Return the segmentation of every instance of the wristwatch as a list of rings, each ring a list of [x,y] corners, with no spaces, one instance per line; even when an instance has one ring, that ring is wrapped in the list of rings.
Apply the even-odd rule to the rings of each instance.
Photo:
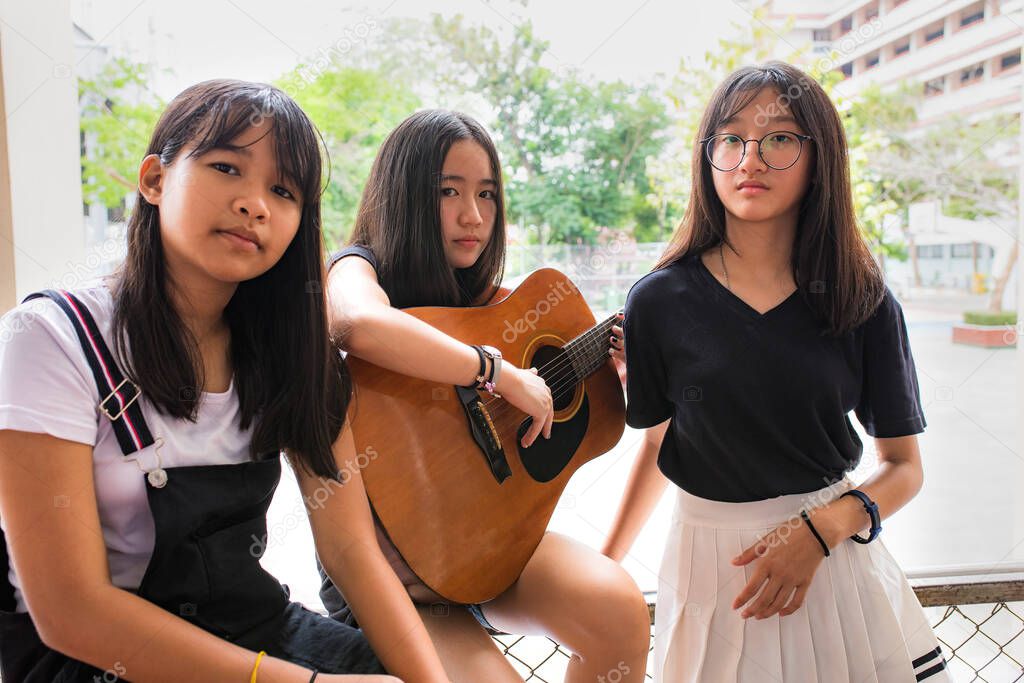
[[[500,351],[494,347],[486,345],[481,345],[480,347],[486,357],[491,360],[491,373],[484,383],[484,387],[488,392],[493,394],[500,375],[502,355]]]

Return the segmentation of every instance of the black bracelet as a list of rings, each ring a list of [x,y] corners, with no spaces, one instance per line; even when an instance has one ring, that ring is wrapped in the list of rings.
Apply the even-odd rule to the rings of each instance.
[[[309,680],[309,683],[314,683],[320,671],[314,670]]]
[[[486,369],[486,363],[484,351],[479,345],[471,345],[471,347],[478,355],[480,365],[479,368],[478,377],[483,377]],[[481,384],[479,380],[475,380],[471,384],[463,385],[464,388],[475,389],[481,388]]]
[[[830,551],[827,545],[811,521],[806,511],[801,509],[800,515],[803,520],[809,529],[821,546],[826,558],[830,556]]]

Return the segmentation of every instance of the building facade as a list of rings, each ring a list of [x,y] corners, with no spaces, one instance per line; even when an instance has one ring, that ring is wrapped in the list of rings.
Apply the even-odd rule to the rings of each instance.
[[[1024,44],[1024,0],[772,0],[751,3],[765,7],[770,23],[790,26],[781,36],[787,50],[810,48],[812,54],[828,60],[846,77],[836,88],[843,95],[854,96],[869,84],[880,84],[883,88],[905,86],[919,93],[915,132],[920,132],[956,114],[971,121],[999,114],[1021,115],[1024,78],[1020,55]],[[911,210],[909,230],[918,270],[917,284],[932,284],[966,290],[982,281],[990,285],[993,277],[1002,272],[1012,255],[1016,225],[1008,216],[1003,230],[991,221],[964,221],[937,214],[934,205]],[[888,262],[889,278],[910,283],[915,280],[910,263]],[[1019,155],[1008,155],[1003,159],[1008,166],[1019,166]],[[1006,304],[1013,305],[1017,288],[1012,280]]]

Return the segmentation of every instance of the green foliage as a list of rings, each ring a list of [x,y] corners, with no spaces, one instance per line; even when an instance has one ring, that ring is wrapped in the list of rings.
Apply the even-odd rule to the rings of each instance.
[[[299,102],[322,132],[330,157],[330,181],[324,195],[324,227],[329,248],[347,239],[373,157],[389,130],[418,107],[452,101],[482,112],[495,136],[505,169],[510,221],[524,227],[529,242],[594,244],[608,230],[630,233],[638,242],[667,240],[688,201],[693,150],[699,121],[715,87],[735,68],[774,57],[787,27],[770,27],[763,10],[754,10],[750,20],[705,54],[702,62],[682,61],[677,72],[658,86],[596,81],[572,69],[552,66],[547,42],[535,35],[530,21],[519,19],[509,28],[467,24],[462,17],[434,17],[429,25],[412,20],[393,20],[342,60],[325,57],[299,66],[276,82]],[[800,48],[784,58],[803,67],[825,87],[840,109],[849,143],[852,188],[857,216],[873,249],[883,257],[906,258],[905,242],[890,229],[895,222],[905,229],[907,206],[916,201],[938,199],[945,214],[971,219],[1015,216],[1018,198],[1017,171],[1000,160],[1018,152],[1019,118],[1001,115],[977,122],[954,118],[916,132],[916,109],[921,92],[870,86],[851,99],[839,95],[836,55],[819,56]],[[135,185],[135,172],[163,103],[147,89],[150,67],[114,58],[97,78],[79,81],[83,139],[83,189],[86,200],[117,208]]]
[[[886,211],[906,221],[908,207],[913,203],[931,200],[939,202],[945,215],[973,220],[988,217],[1015,217],[1019,188],[1016,167],[1003,163],[1002,159],[1015,154],[1019,138],[1019,117],[1012,115],[995,115],[970,122],[957,115],[944,119],[915,134],[914,125],[917,121],[914,107],[922,97],[908,87],[884,93],[876,86],[870,86],[850,105],[846,117],[851,146],[859,153],[851,162],[855,177],[872,179],[878,189],[871,198],[874,203],[884,203]]]
[[[137,187],[136,176],[139,164],[144,156],[150,135],[165,104],[146,87],[152,72],[148,66],[133,63],[120,57],[109,61],[94,79],[79,79],[80,128],[84,141],[82,159],[83,198],[88,203],[98,203],[110,208],[120,207],[125,196]]]
[[[301,66],[277,81],[277,85],[294,98],[320,130],[330,156],[330,180],[323,198],[323,220],[325,240],[330,250],[344,243],[350,234],[361,194],[376,152],[389,132],[419,106],[420,102],[407,83],[393,75],[375,69],[344,67],[331,63],[325,68],[312,69],[309,65]]]
[[[849,148],[851,181],[855,212],[867,240],[875,252],[885,257],[906,260],[908,252],[904,239],[892,237],[892,231],[886,232],[885,224],[905,215],[907,198],[901,178],[887,171],[886,166],[889,159],[906,151],[905,131],[916,121],[916,113],[906,90],[883,92],[876,84],[869,85],[855,98],[846,99],[835,95],[835,80],[826,83],[826,88],[836,101],[842,115]]]
[[[1017,325],[1017,313],[1014,311],[1002,311],[998,312],[986,311],[965,311],[963,315],[964,322],[968,324],[997,326],[1012,325]]]
[[[888,215],[899,212],[899,205],[893,187],[898,180],[879,171],[876,161],[879,153],[887,149],[890,142],[885,131],[908,125],[914,119],[914,110],[903,93],[886,94],[875,88],[868,88],[857,99],[845,100],[837,95],[835,86],[842,78],[835,68],[836,54],[811,58],[806,49],[798,47],[783,59],[800,66],[828,92],[842,113],[850,150],[851,182],[855,211],[866,238],[876,251],[886,256],[905,258],[906,252],[904,242],[888,239],[883,227]],[[730,73],[741,66],[765,62],[778,54],[779,35],[787,32],[789,25],[773,28],[766,23],[763,9],[756,9],[746,26],[734,25],[735,38],[720,38],[717,49],[706,53],[702,65],[684,61],[669,87],[669,93],[675,106],[673,163],[660,165],[655,184],[673,189],[677,202],[666,202],[671,209],[681,214],[690,193],[691,161],[701,117],[716,87]]]
[[[660,211],[675,223],[682,215],[690,195],[692,157],[702,115],[715,89],[731,72],[743,66],[767,61],[774,56],[780,31],[769,26],[765,19],[766,13],[762,7],[751,12],[751,20],[743,24],[733,23],[733,37],[719,39],[715,49],[706,51],[701,62],[684,58],[665,89],[671,104],[672,123],[669,132],[670,142],[663,157],[652,165],[650,181],[656,192]],[[671,231],[660,238],[667,239]]]
[[[664,148],[669,120],[664,101],[652,87],[634,87],[621,82],[592,82],[573,70],[548,68],[543,62],[548,43],[535,36],[529,21],[518,24],[508,39],[483,26],[467,26],[460,15],[450,19],[435,16],[433,23],[435,45],[449,67],[440,84],[449,92],[473,92],[494,112],[493,127],[507,177],[509,215],[511,220],[527,227],[530,241],[594,244],[600,226],[648,229],[660,219],[656,207],[647,200],[653,189],[647,174],[647,162]]]

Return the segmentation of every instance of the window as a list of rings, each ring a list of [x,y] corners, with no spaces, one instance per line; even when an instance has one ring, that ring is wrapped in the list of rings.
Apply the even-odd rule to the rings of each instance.
[[[1000,58],[1000,71],[1005,70],[1021,65],[1021,53],[1020,50],[1004,55]]]
[[[893,9],[907,2],[907,0],[894,0],[891,6]]]
[[[982,80],[984,76],[984,63],[978,63],[960,71],[959,86],[961,87],[973,84]]]
[[[976,251],[978,259],[990,259],[994,257],[994,248],[990,245],[974,242],[976,243],[956,244],[951,245],[951,258],[969,258],[973,259]]]
[[[951,245],[951,258],[973,258],[973,244],[967,243],[969,244],[955,244]]]
[[[965,9],[961,12],[959,26],[963,28],[974,24],[983,21],[985,17],[985,10],[983,2],[979,2]]]
[[[843,73],[844,77],[848,78],[852,77],[853,73],[853,62],[847,62],[840,67],[840,71]]]
[[[813,42],[827,42],[831,41],[831,29],[815,29],[813,32]]]
[[[875,4],[869,7],[865,11],[865,17],[864,15],[865,22],[870,22],[879,16],[879,6],[876,2]]]
[[[944,255],[944,245],[920,245],[916,247],[917,257],[920,259],[941,259]]]
[[[909,53],[911,46],[911,40],[909,36],[893,44],[893,57],[898,57],[903,55]]]
[[[853,27],[853,15],[848,15],[840,20],[840,33],[841,35],[846,33],[852,31]]]
[[[926,97],[940,95],[945,92],[945,76],[930,80],[924,83],[924,94]]]
[[[871,69],[875,67],[879,64],[880,60],[880,53],[877,51],[873,53],[865,56],[865,69]]]
[[[126,222],[128,215],[128,210],[125,202],[123,199],[117,207],[109,209],[108,218],[108,223],[115,223]]]
[[[925,30],[925,43],[931,43],[944,37],[945,31],[945,25],[943,21]]]

